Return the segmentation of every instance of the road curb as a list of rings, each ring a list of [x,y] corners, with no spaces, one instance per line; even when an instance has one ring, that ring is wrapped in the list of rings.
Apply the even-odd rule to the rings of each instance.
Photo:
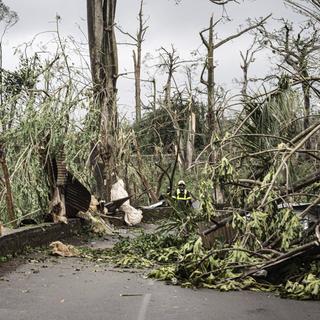
[[[24,251],[27,247],[34,247],[46,245],[53,241],[60,240],[70,237],[75,234],[81,232],[81,224],[80,219],[69,219],[68,224],[60,223],[56,224],[50,223],[45,223],[34,226],[29,226],[20,228],[6,235],[0,236],[0,256],[6,256],[10,254],[20,253]]]

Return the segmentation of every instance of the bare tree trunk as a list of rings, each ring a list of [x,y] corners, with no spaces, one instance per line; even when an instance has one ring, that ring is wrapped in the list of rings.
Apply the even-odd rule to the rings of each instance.
[[[208,110],[207,117],[208,135],[209,141],[212,134],[216,128],[216,113],[215,90],[214,73],[215,69],[214,62],[214,53],[216,49],[228,42],[239,37],[249,31],[262,26],[265,22],[271,15],[268,16],[252,24],[248,27],[239,32],[228,37],[214,44],[213,38],[213,34],[215,26],[221,21],[219,20],[213,24],[213,17],[210,18],[210,23],[208,28],[200,32],[201,39],[207,50],[207,55],[205,64],[203,70],[201,74],[201,83],[205,85],[207,89],[208,99]],[[203,34],[207,31],[209,32],[208,37],[208,41]],[[207,78],[205,81],[204,76],[205,71],[207,74]]]
[[[214,61],[214,54],[213,31],[214,27],[213,22],[213,17],[211,17],[210,20],[209,28],[200,32],[201,39],[207,50],[206,62],[201,76],[201,83],[205,85],[207,89],[207,124],[208,136],[209,142],[211,136],[215,130],[215,112],[214,107],[215,101],[215,96],[214,92],[215,88],[214,77],[214,68],[215,70]],[[209,31],[208,40],[204,39],[203,32]],[[205,71],[207,71],[207,78],[205,81],[203,77]]]
[[[302,84],[302,88],[304,100],[304,116],[303,129],[305,130],[309,128],[310,124],[310,87],[308,83],[305,82],[307,81],[303,81]],[[309,138],[306,142],[305,147],[308,150],[312,149],[311,148],[311,141]],[[303,79],[308,79],[309,75],[307,71],[305,70],[302,74],[302,76],[305,78]]]
[[[139,14],[138,13],[139,21],[139,27],[136,38],[136,44],[137,48],[136,51],[133,51],[134,70],[135,78],[135,103],[136,117],[136,121],[139,122],[141,121],[141,71],[142,49],[142,44],[147,27],[144,26],[143,17],[143,0],[141,0]]]
[[[167,79],[164,91],[165,91],[165,97],[164,101],[166,106],[170,111],[172,110],[171,95],[171,89],[172,83],[171,85],[172,79],[172,70],[170,66],[169,67],[168,75]]]
[[[241,65],[240,66],[243,71],[243,79],[241,93],[243,99],[245,102],[247,98],[248,80],[248,73],[249,63],[247,59],[248,53],[248,51],[247,50],[245,58],[242,53],[243,52],[240,52],[242,60],[243,60],[243,64]]]
[[[156,110],[156,102],[157,96],[156,81],[154,77],[152,81],[153,93],[153,110],[154,114]]]
[[[196,116],[192,109],[192,99],[190,102],[190,106],[188,124],[188,133],[187,137],[186,154],[186,168],[189,168],[191,165],[193,160],[194,148],[195,140],[196,120]]]
[[[189,97],[188,116],[188,120],[186,148],[186,156],[185,154],[186,162],[186,168],[190,167],[193,161],[193,158],[195,146],[195,142],[196,122],[196,115],[194,111],[194,104],[193,97],[192,92],[193,94],[192,81],[192,74],[191,69],[187,70],[188,84]]]
[[[208,98],[208,129],[210,134],[212,134],[215,130],[215,121],[216,123],[215,114],[215,93],[214,70],[215,69],[214,62],[214,57],[213,34],[213,17],[211,17],[210,22],[208,45],[207,50],[208,48],[207,63],[207,68],[208,76],[207,80]]]
[[[133,51],[134,68],[135,82],[135,105],[136,117],[136,121],[138,124],[141,120],[141,46],[138,45],[137,52]]]
[[[164,53],[165,57],[164,59],[166,66],[168,70],[168,75],[164,90],[165,94],[164,102],[168,112],[171,118],[175,132],[176,137],[175,146],[174,146],[176,154],[178,154],[178,164],[180,173],[182,173],[185,161],[183,153],[184,149],[183,145],[183,141],[177,115],[177,111],[173,110],[171,98],[173,75],[177,67],[176,63],[178,59],[178,56],[176,56],[176,51],[172,46],[172,51],[170,52],[163,48]]]
[[[0,145],[0,161],[3,173],[6,190],[6,200],[7,208],[8,218],[14,228],[16,225],[16,219],[14,211],[13,199],[12,194],[10,179],[9,171],[7,165],[4,152],[3,147],[4,146]]]
[[[120,32],[127,36],[133,41],[132,45],[136,47],[133,51],[134,76],[135,80],[135,109],[136,121],[138,124],[141,120],[142,109],[141,92],[141,72],[142,50],[142,45],[146,31],[148,28],[148,26],[145,26],[145,22],[143,19],[143,8],[144,0],[140,0],[140,7],[138,15],[139,26],[136,35],[133,35],[129,33],[124,31],[117,27]]]
[[[246,109],[246,107],[248,100],[248,89],[249,81],[248,72],[251,65],[255,60],[254,56],[257,52],[261,50],[262,48],[260,45],[256,46],[258,42],[256,38],[256,36],[251,46],[248,50],[247,49],[245,54],[244,55],[241,51],[240,53],[242,61],[240,65],[241,68],[243,72],[243,76],[241,92],[242,98],[244,104],[244,108]],[[243,110],[246,112],[248,110]]]
[[[97,182],[103,181],[103,186],[101,186],[101,182],[97,184],[97,196],[106,200],[110,200],[110,192],[113,180],[112,175],[115,170],[116,141],[117,121],[117,108],[116,101],[117,89],[116,85],[118,74],[118,68],[117,49],[114,28],[115,13],[117,0],[87,0],[88,28],[90,58],[91,62],[91,70],[94,87],[95,100],[101,112],[99,122],[99,127],[100,143],[97,147],[96,154],[92,162]]]

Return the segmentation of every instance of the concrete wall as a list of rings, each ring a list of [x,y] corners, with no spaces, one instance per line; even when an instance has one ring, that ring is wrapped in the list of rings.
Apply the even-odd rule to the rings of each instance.
[[[39,246],[48,245],[50,242],[67,238],[81,231],[81,223],[79,219],[69,219],[67,225],[62,223],[56,224],[50,223],[46,223],[34,226],[29,226],[21,228],[14,230],[8,234],[4,235],[0,237],[0,256],[5,256],[9,254],[21,253],[28,247],[35,247]]]

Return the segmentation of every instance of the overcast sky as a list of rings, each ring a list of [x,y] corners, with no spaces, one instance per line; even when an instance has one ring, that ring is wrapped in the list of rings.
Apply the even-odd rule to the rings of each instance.
[[[162,46],[168,48],[172,43],[183,59],[189,59],[191,51],[198,49],[201,44],[199,32],[208,26],[209,19],[212,14],[217,18],[221,17],[222,12],[220,7],[214,5],[208,0],[184,0],[177,6],[173,0],[145,0],[144,13],[149,27],[143,49],[144,54],[149,53],[155,55],[157,50]],[[55,17],[57,13],[61,17],[60,30],[63,37],[71,36],[79,42],[85,42],[85,36],[80,29],[86,34],[86,0],[3,0],[7,5],[19,14],[19,22],[7,32],[3,42],[3,67],[13,70],[17,65],[17,57],[13,56],[13,48],[24,42],[29,41],[38,33],[55,29]],[[232,20],[230,23],[218,24],[217,31],[219,38],[223,38],[237,31],[240,25],[245,26],[248,18],[255,19],[273,13],[273,18],[269,23],[269,29],[277,27],[276,18],[282,17],[297,23],[303,19],[296,15],[291,9],[286,7],[281,0],[247,0],[243,3],[227,5],[227,11]],[[240,50],[244,50],[250,46],[252,39],[248,36],[244,36],[217,50],[216,55],[218,66],[216,70],[216,82],[228,87],[232,85],[233,79],[241,77],[240,60]],[[137,16],[140,0],[118,0],[116,20],[123,30],[134,34],[137,26]],[[133,105],[133,82],[124,79],[119,82],[119,104],[124,105]],[[131,49],[119,45],[119,66],[120,72],[132,70],[132,58]],[[260,75],[267,72],[268,64],[264,52],[257,60],[252,75]],[[52,37],[49,32],[37,37],[38,41],[45,43]],[[130,114],[133,110],[128,107],[126,113]]]

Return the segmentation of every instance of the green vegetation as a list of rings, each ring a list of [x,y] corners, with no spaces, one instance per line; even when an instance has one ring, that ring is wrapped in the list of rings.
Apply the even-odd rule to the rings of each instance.
[[[207,287],[226,291],[243,289],[276,291],[283,296],[302,299],[319,299],[319,258],[320,226],[317,208],[320,202],[320,160],[318,146],[320,126],[319,117],[319,57],[318,14],[312,14],[309,21],[296,31],[289,23],[282,21],[278,31],[267,32],[268,18],[253,22],[246,30],[255,33],[254,43],[242,57],[241,66],[243,72],[240,93],[232,95],[228,88],[217,84],[215,54],[214,50],[241,35],[242,31],[213,45],[213,38],[219,39],[219,21],[210,20],[210,27],[201,31],[202,48],[192,52],[190,59],[181,58],[173,45],[170,49],[160,48],[156,64],[145,75],[164,71],[167,83],[159,85],[160,79],[143,80],[153,84],[151,95],[136,97],[139,102],[153,98],[145,107],[141,120],[130,121],[119,116],[116,81],[118,77],[114,16],[91,10],[94,14],[108,20],[103,23],[112,31],[103,33],[102,48],[94,41],[89,41],[92,71],[88,66],[88,48],[83,52],[75,42],[64,41],[59,32],[59,16],[56,21],[55,53],[46,55],[29,53],[33,43],[26,44],[24,49],[17,49],[21,62],[15,71],[1,69],[0,116],[0,156],[1,164],[0,187],[0,221],[8,226],[14,216],[18,219],[29,215],[41,222],[48,211],[56,183],[50,162],[63,153],[67,168],[94,196],[107,200],[112,183],[116,176],[122,179],[135,207],[154,202],[180,179],[185,180],[195,199],[199,200],[202,208],[182,210],[171,200],[172,214],[159,225],[158,233],[120,242],[112,251],[98,251],[82,250],[83,257],[100,261],[108,261],[121,268],[152,268],[149,276],[190,287]],[[263,54],[272,53],[270,75],[255,79],[248,77],[248,68],[255,60],[254,55],[263,50]],[[4,16],[0,16],[8,26],[17,21],[17,16],[7,8],[2,6]],[[93,39],[100,28],[89,14],[89,38]],[[290,203],[307,203],[302,212],[292,210]],[[141,65],[135,69],[135,79],[141,81]],[[78,65],[69,59],[71,51],[79,61]],[[109,6],[92,6],[96,10]],[[110,1],[114,9],[117,1]]]
[[[284,277],[271,275],[265,278],[254,275],[246,275],[242,272],[250,267],[262,266],[271,258],[272,254],[257,254],[246,249],[238,242],[230,246],[217,241],[213,249],[204,249],[201,238],[194,235],[184,238],[178,238],[174,235],[165,235],[161,232],[154,234],[143,234],[132,240],[125,239],[116,244],[112,250],[101,250],[81,249],[83,257],[102,263],[108,263],[119,268],[133,268],[152,269],[147,272],[148,276],[159,280],[163,280],[186,287],[206,288],[217,289],[222,291],[239,290],[245,289],[255,291],[271,291],[285,297],[300,299],[319,299],[319,285],[320,265],[319,261],[302,261],[292,266],[290,271],[286,270]]]

